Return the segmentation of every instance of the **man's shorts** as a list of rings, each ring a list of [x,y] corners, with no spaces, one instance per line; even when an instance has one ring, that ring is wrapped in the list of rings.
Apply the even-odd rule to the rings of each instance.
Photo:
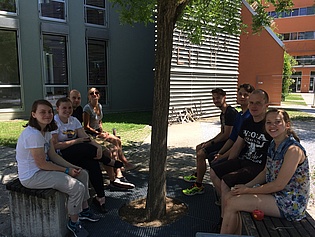
[[[264,169],[264,165],[258,164],[253,163],[252,161],[244,160],[243,160],[236,158],[237,159],[228,160],[224,162],[218,164],[211,167],[217,176],[227,184],[230,188],[236,185],[237,184],[245,184],[252,180],[253,179]]]
[[[214,152],[218,152],[224,145],[226,141],[222,141],[222,142],[215,143],[208,146],[204,148],[203,149],[203,150],[207,156],[207,157],[211,155]]]

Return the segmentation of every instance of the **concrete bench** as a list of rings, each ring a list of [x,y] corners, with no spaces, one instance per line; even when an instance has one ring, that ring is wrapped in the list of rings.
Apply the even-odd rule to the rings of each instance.
[[[242,221],[243,225],[243,232],[248,235],[258,237],[311,237],[315,236],[315,220],[307,213],[306,217],[300,221],[289,221],[283,218],[279,218],[267,216],[265,216],[263,220],[259,221],[254,219],[250,213],[246,212],[241,212]]]
[[[6,184],[6,189],[9,190],[9,198],[11,222],[12,236],[28,236],[41,237],[66,236],[68,232],[66,226],[66,224],[68,219],[66,205],[67,198],[65,194],[53,189],[30,189],[26,188],[20,183],[19,179],[14,179]]]

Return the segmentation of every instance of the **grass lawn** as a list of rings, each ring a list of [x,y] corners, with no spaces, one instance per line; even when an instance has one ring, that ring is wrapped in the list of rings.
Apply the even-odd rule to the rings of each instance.
[[[286,100],[281,103],[284,105],[293,105],[291,104],[298,105],[302,105],[306,106],[307,105],[304,100],[302,96],[298,94],[294,94],[292,93],[288,95],[285,99]]]
[[[117,132],[117,135],[121,136],[123,145],[125,150],[127,150],[142,143],[146,137],[150,134],[150,129],[148,125],[152,124],[151,123],[151,118],[152,114],[149,112],[139,112],[135,113],[127,113],[107,114],[104,116],[105,121],[103,124],[104,129],[112,134],[112,128],[116,128]],[[25,120],[13,120],[9,121],[0,121],[0,145],[5,146],[11,147],[15,148],[19,134],[23,131],[24,127],[23,126],[28,122]]]
[[[104,119],[103,126],[105,130],[111,133],[113,128],[116,128],[117,132],[117,135],[121,136],[125,152],[135,147],[139,146],[150,133],[150,129],[151,119],[152,115],[151,112],[134,112],[132,113],[125,113],[105,114]],[[0,145],[15,148],[17,140],[20,134],[24,130],[23,126],[28,122],[25,120],[13,120],[9,121],[0,121]],[[300,111],[295,109],[287,109],[291,119],[294,120],[305,120],[314,119],[314,117],[305,112]],[[296,101],[300,101],[302,99],[304,104],[305,103],[302,97],[297,95],[291,94],[292,95],[287,102],[289,104],[296,104]]]

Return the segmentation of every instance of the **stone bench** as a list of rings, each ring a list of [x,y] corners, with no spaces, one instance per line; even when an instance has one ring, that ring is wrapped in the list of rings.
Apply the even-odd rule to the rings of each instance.
[[[68,232],[66,226],[68,219],[66,205],[67,198],[65,194],[53,189],[30,189],[26,188],[20,183],[19,179],[14,179],[6,184],[6,189],[9,190],[9,198],[11,222],[12,236],[24,236],[43,237],[66,236]]]
[[[252,217],[251,213],[245,212],[241,212],[242,221],[243,225],[243,232],[248,235],[256,237],[311,237],[315,236],[315,220],[307,213],[305,218],[300,221],[289,221],[283,218],[279,218],[267,216],[265,216],[263,220],[259,221]]]

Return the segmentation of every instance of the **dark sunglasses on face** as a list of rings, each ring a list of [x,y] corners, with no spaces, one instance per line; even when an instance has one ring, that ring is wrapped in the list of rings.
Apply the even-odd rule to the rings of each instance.
[[[99,92],[95,91],[88,93],[91,95],[95,95],[93,94],[98,95],[99,95]]]

